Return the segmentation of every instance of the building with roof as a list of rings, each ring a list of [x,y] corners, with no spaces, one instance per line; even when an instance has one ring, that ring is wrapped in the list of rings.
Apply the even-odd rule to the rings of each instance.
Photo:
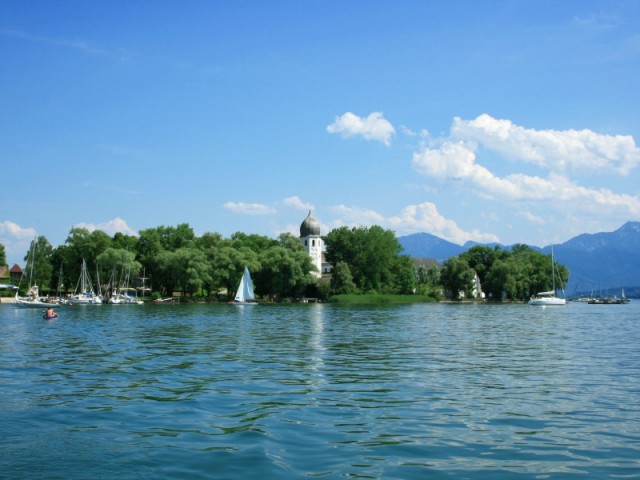
[[[320,234],[320,223],[313,217],[311,209],[307,216],[300,226],[300,240],[311,259],[317,271],[311,273],[319,279],[324,274],[331,274],[332,266],[324,260],[324,246],[322,238]]]

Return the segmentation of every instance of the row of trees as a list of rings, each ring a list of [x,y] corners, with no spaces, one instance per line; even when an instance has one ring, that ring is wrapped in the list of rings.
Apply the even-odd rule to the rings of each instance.
[[[543,254],[523,244],[517,244],[510,250],[504,250],[499,247],[475,246],[457,257],[453,257],[445,261],[440,274],[440,279],[444,288],[451,292],[463,292],[470,297],[475,284],[475,274],[479,279],[483,290],[489,298],[500,300],[504,297],[510,300],[526,300],[532,295],[538,292],[551,290],[553,284],[551,256]],[[556,282],[560,285],[566,285],[569,277],[569,270],[564,265],[555,265]]]
[[[441,268],[434,266],[417,267],[409,257],[402,254],[402,248],[393,232],[378,226],[354,228],[345,227],[334,229],[325,236],[326,258],[334,267],[330,282],[317,282],[310,259],[298,238],[288,233],[282,234],[276,239],[254,234],[236,233],[225,239],[219,233],[206,233],[198,238],[187,223],[174,227],[163,226],[142,230],[137,237],[118,233],[112,237],[99,230],[90,232],[83,228],[72,228],[64,244],[54,248],[43,235],[32,242],[26,274],[45,291],[67,293],[75,290],[83,259],[94,277],[101,285],[121,283],[123,277],[145,277],[157,295],[166,296],[178,291],[185,295],[213,296],[226,290],[228,297],[234,294],[245,264],[251,270],[257,294],[273,299],[306,296],[328,297],[332,294],[375,293],[409,294],[416,293],[440,299],[443,291],[449,291],[455,299],[460,291],[472,297],[475,275],[479,277],[483,290],[495,299],[525,300],[533,293],[551,288],[551,258],[523,245],[516,245],[511,251],[477,245],[459,256],[448,259]],[[562,284],[567,282],[569,272],[561,265],[556,271]],[[0,264],[4,263],[4,247],[0,246]]]
[[[26,275],[44,291],[55,291],[61,286],[62,293],[75,291],[83,258],[95,282],[99,281],[100,285],[117,284],[124,277],[145,277],[158,296],[170,295],[176,290],[188,295],[212,296],[226,290],[229,296],[234,294],[245,265],[251,270],[256,286],[256,293],[273,298],[300,296],[316,283],[315,277],[310,274],[314,267],[299,240],[290,234],[283,234],[276,240],[264,236],[236,233],[227,239],[216,233],[206,233],[198,238],[187,223],[175,227],[159,227],[142,230],[138,237],[117,233],[112,237],[99,230],[90,232],[83,228],[72,228],[64,244],[54,248],[43,235],[36,238],[26,258],[27,268]]]

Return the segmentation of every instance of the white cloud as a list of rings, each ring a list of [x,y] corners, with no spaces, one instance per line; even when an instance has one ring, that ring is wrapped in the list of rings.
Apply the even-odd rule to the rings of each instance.
[[[620,215],[636,217],[640,214],[640,196],[615,193],[607,189],[595,189],[582,186],[569,179],[563,171],[568,166],[586,169],[601,169],[623,173],[634,167],[640,158],[640,153],[631,137],[615,137],[599,135],[589,131],[573,132],[534,131],[515,126],[509,121],[495,120],[487,115],[483,115],[470,122],[455,119],[451,138],[443,139],[437,148],[427,147],[413,154],[413,165],[415,170],[424,176],[446,182],[452,179],[462,181],[469,188],[485,197],[503,201],[546,202],[548,208],[573,208],[605,214],[615,208]],[[511,158],[518,158],[533,162],[551,171],[546,178],[518,173],[509,174],[502,177],[496,175],[476,161],[480,146]]]
[[[483,243],[499,242],[499,237],[494,234],[481,232],[478,230],[466,231],[458,226],[455,221],[443,217],[438,211],[436,205],[430,202],[425,202],[418,205],[410,205],[406,207],[396,216],[386,217],[372,210],[356,207],[349,207],[342,205],[331,207],[331,211],[341,217],[334,222],[335,226],[356,226],[354,227],[377,225],[392,230],[398,235],[404,235],[417,232],[427,232],[455,243],[462,244],[468,241],[475,241]]]
[[[118,217],[98,224],[80,223],[74,225],[73,227],[84,228],[91,232],[96,230],[100,230],[112,236],[116,233],[122,233],[128,235],[137,236],[137,232],[128,226],[126,221]]]
[[[454,119],[450,138],[468,143],[474,142],[511,160],[528,162],[549,170],[559,172],[571,171],[585,173],[612,173],[627,175],[640,164],[640,151],[631,135],[603,135],[588,129],[578,130],[537,130],[527,128],[514,124],[509,120],[498,120],[484,113],[473,120]]]
[[[353,226],[357,227],[374,225],[374,224],[382,226],[385,222],[385,218],[373,210],[356,207],[350,207],[343,205],[338,205],[330,207],[330,211],[339,216],[340,218],[339,224]]]
[[[9,221],[5,221],[0,223],[0,238],[25,239],[25,238],[31,240],[35,238],[36,232],[35,228],[25,228],[13,222]]]
[[[303,202],[298,196],[291,196],[283,200],[283,203],[287,206],[300,210],[313,210],[313,204]]]
[[[262,204],[255,203],[233,202],[228,202],[223,205],[225,209],[238,213],[257,216],[264,215],[270,215],[276,213],[275,209],[266,205]]]
[[[350,112],[347,112],[336,118],[334,122],[327,126],[327,131],[332,134],[339,134],[344,138],[361,137],[367,140],[372,140],[381,142],[388,146],[390,145],[391,138],[395,133],[395,129],[392,124],[383,118],[382,112],[373,112],[366,118],[358,116]]]
[[[0,242],[5,248],[5,252],[10,268],[16,262],[21,261],[30,246],[31,242],[36,236],[36,229],[29,227],[23,227],[11,221],[6,220],[0,223]]]
[[[455,221],[446,218],[439,213],[435,204],[431,202],[425,202],[418,205],[410,205],[404,208],[399,215],[388,219],[388,225],[395,230],[398,234],[420,232],[427,232],[455,243],[462,244],[468,241],[475,241],[483,243],[499,242],[499,236],[489,233],[483,233],[478,230],[466,231],[459,227]]]

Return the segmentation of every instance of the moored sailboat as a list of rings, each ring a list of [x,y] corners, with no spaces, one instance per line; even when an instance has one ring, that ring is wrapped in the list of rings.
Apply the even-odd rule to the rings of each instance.
[[[80,277],[77,284],[75,293],[69,298],[69,304],[76,305],[103,304],[101,296],[95,294],[87,267],[85,259],[83,259],[82,264]]]
[[[57,306],[58,302],[49,301],[48,297],[44,299],[39,295],[39,288],[36,283],[32,283],[34,280],[33,276],[34,269],[37,239],[37,237],[33,240],[27,260],[27,267],[25,270],[29,269],[29,286],[26,296],[19,296],[19,291],[16,287],[15,301],[14,306],[21,308],[47,308]],[[21,277],[20,284],[22,281]]]
[[[550,291],[540,292],[530,298],[528,304],[534,306],[557,306],[566,305],[566,298],[561,298],[556,296],[555,271],[554,262],[553,247],[552,249],[551,257],[552,263],[552,282],[553,290]]]

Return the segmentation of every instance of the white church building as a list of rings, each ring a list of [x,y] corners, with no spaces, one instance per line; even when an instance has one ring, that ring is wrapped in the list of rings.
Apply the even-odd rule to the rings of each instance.
[[[320,224],[312,215],[310,210],[308,215],[300,226],[300,240],[307,252],[317,270],[312,273],[318,278],[321,278],[323,274],[331,274],[332,266],[324,261],[324,247],[322,239],[320,235]]]

